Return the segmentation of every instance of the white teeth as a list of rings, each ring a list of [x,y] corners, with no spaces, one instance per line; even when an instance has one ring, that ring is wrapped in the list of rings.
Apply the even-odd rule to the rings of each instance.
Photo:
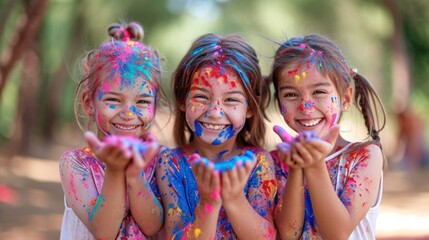
[[[300,120],[299,123],[304,126],[309,127],[311,127],[317,125],[319,122],[320,124],[321,119],[317,119],[313,120]]]
[[[113,124],[115,127],[123,130],[131,130],[136,128],[140,125],[128,126],[124,126],[116,124]]]
[[[225,125],[215,125],[204,123],[202,123],[204,127],[212,130],[221,130],[225,128],[227,126]]]

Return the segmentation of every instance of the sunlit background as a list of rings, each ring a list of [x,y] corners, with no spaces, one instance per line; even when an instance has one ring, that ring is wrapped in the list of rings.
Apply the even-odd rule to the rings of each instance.
[[[77,127],[73,111],[74,91],[80,76],[79,63],[86,52],[96,47],[107,38],[107,27],[114,22],[138,21],[145,29],[144,43],[158,50],[162,58],[164,88],[170,93],[170,76],[195,38],[205,33],[238,34],[246,38],[258,53],[263,74],[269,74],[273,56],[278,44],[291,37],[314,33],[322,34],[333,40],[340,46],[350,65],[371,81],[381,96],[387,110],[388,118],[387,128],[381,133],[384,149],[390,165],[386,168],[384,194],[377,225],[378,239],[429,239],[429,159],[427,154],[429,133],[426,125],[429,121],[429,1],[423,0],[396,1],[392,0],[263,0],[90,0],[1,0],[0,5],[0,239],[58,239],[63,209],[63,196],[58,173],[58,158],[64,150],[83,146],[82,131]],[[346,114],[342,132],[348,139],[363,140],[366,133],[361,127],[358,113],[352,111]],[[166,114],[160,114],[154,130],[162,143],[171,146],[171,122]],[[269,128],[274,124],[284,124],[274,105],[270,110],[271,122],[266,122]],[[279,139],[268,133],[266,149],[271,150]]]

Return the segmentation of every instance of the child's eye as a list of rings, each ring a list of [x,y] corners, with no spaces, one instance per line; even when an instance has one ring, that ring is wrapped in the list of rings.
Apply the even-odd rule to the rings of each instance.
[[[286,98],[292,98],[297,97],[299,96],[295,93],[291,92],[287,92],[283,94],[283,97]]]
[[[111,97],[110,98],[106,98],[105,101],[108,102],[120,102],[120,99]]]
[[[315,90],[313,94],[316,95],[323,94],[325,94],[328,93],[324,90]]]
[[[208,100],[208,97],[207,97],[203,95],[194,95],[196,96],[192,97],[198,100]]]
[[[230,103],[237,102],[241,102],[241,100],[237,98],[228,98],[224,100],[226,101],[224,102],[232,102]]]
[[[152,103],[152,101],[144,99],[140,99],[142,100],[138,100],[137,103],[138,104],[151,105]]]

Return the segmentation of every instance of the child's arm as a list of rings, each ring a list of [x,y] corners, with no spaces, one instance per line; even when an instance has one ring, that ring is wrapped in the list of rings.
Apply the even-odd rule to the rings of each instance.
[[[261,159],[253,169],[255,162],[245,162],[245,167],[239,166],[232,170],[222,173],[222,199],[224,208],[235,233],[241,239],[276,239],[276,231],[274,227],[273,220],[274,197],[277,190],[277,186],[274,171],[274,165],[271,156],[265,153],[255,155]],[[250,180],[250,186],[247,193],[248,199],[243,190]],[[252,176],[249,176],[252,172]]]
[[[305,208],[304,203],[304,191],[303,170],[300,168],[295,168],[289,167],[288,176],[286,183],[285,189],[282,197],[276,207],[274,218],[275,223],[279,234],[281,239],[299,239],[302,234]]]
[[[89,132],[85,136],[91,148],[98,159],[102,159],[106,164],[105,176],[102,189],[99,194],[93,180],[94,177],[84,165],[77,165],[73,159],[65,159],[61,160],[64,164],[60,164],[61,178],[66,196],[67,203],[88,229],[97,239],[113,239],[117,236],[120,226],[125,214],[125,168],[129,161],[129,157],[125,150],[113,145],[100,143],[96,136]],[[94,168],[100,167],[94,158]]]
[[[296,166],[291,157],[291,144],[294,138],[288,134],[284,129],[279,126],[274,126],[273,130],[278,134],[282,141],[283,142],[277,145],[277,150],[278,156],[276,160],[285,164],[288,168],[287,173],[288,171],[284,192],[277,194],[282,194],[282,195],[276,207],[274,214],[274,221],[281,239],[299,239],[302,234],[302,228],[304,221],[305,214],[304,197],[304,190],[303,169]]]
[[[145,235],[151,236],[159,232],[163,224],[164,215],[162,206],[158,199],[153,193],[148,180],[145,175],[143,169],[149,161],[153,161],[158,149],[158,144],[154,141],[152,142],[144,142],[147,148],[144,153],[139,152],[135,147],[133,151],[132,163],[127,167],[126,174],[127,187],[130,203],[130,210],[133,217],[140,228]]]
[[[200,200],[196,208],[194,214],[185,210],[191,211],[189,203],[189,198],[184,190],[184,186],[186,179],[182,179],[176,174],[178,170],[171,166],[173,159],[163,156],[161,163],[156,169],[156,175],[160,190],[165,214],[165,222],[164,227],[167,239],[213,239],[216,233],[216,229],[219,212],[222,205],[220,197],[220,185],[219,174],[213,171],[213,168],[207,167],[202,163],[196,165],[193,170],[198,184],[198,190],[200,194]]]
[[[349,158],[361,158],[357,164],[349,174],[343,193],[339,197],[335,192],[330,179],[327,167],[323,159],[322,155],[326,156],[333,148],[336,138],[335,133],[339,129],[334,129],[328,137],[327,141],[319,140],[310,141],[297,146],[299,153],[307,166],[304,170],[304,175],[307,182],[309,192],[311,197],[312,207],[318,227],[320,233],[324,239],[347,239],[357,225],[363,218],[366,214],[371,206],[375,203],[378,193],[383,161],[382,153],[379,147],[375,145],[369,145],[361,149],[355,151]],[[350,159],[348,161],[354,160]]]

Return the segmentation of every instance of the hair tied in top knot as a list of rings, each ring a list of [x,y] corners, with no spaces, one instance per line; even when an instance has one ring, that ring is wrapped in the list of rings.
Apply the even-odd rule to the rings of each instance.
[[[126,29],[129,34],[130,39],[134,41],[142,41],[144,37],[144,32],[143,27],[139,24],[135,22],[130,22]]]
[[[143,39],[144,35],[144,31],[142,26],[135,22],[130,22],[126,28],[123,26],[117,23],[112,24],[108,29],[108,35],[112,37],[117,40],[124,41],[132,40],[133,41],[140,41]]]
[[[357,75],[358,71],[358,69],[356,68],[352,68],[348,71],[350,71],[350,74],[352,77],[353,78]]]

